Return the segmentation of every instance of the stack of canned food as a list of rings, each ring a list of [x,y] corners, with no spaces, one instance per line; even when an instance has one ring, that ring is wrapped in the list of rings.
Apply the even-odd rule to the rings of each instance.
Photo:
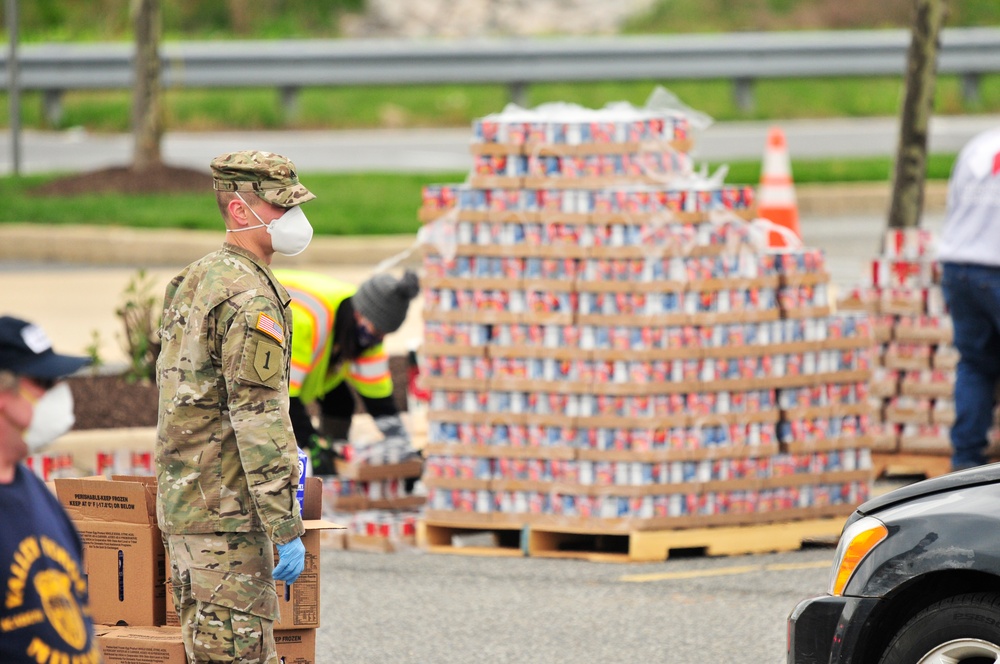
[[[845,514],[868,495],[871,478],[869,394],[873,325],[867,314],[833,315],[823,252],[810,248],[770,251],[754,220],[754,190],[697,174],[690,153],[690,124],[681,113],[618,107],[599,110],[559,107],[537,112],[517,110],[476,121],[472,141],[476,162],[466,184],[427,186],[420,218],[454,227],[454,251],[429,251],[425,259],[423,372],[431,392],[425,479],[428,520],[481,517],[484,522],[620,525],[623,519],[638,528],[771,520]]]

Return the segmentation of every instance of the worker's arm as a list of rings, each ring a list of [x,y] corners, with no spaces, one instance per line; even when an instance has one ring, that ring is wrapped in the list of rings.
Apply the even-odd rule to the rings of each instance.
[[[393,396],[375,399],[362,396],[362,400],[367,411],[372,417],[383,438],[383,444],[388,451],[391,447],[397,451],[393,454],[401,459],[406,459],[417,456],[417,451],[413,447],[411,438],[401,418]]]
[[[305,450],[312,446],[312,440],[314,436],[319,436],[319,432],[315,428],[304,404],[300,398],[296,397],[290,397],[289,402],[289,413],[297,445],[301,449]]]

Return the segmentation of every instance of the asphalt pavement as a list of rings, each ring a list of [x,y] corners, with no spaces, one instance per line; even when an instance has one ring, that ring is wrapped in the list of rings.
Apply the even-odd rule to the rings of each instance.
[[[301,173],[385,171],[394,172],[467,172],[473,164],[469,149],[471,128],[440,129],[424,128],[389,130],[166,132],[161,143],[162,156],[168,164],[208,171],[210,160],[223,152],[252,148],[276,152],[292,158]],[[769,128],[775,125],[783,128],[792,158],[813,159],[832,157],[894,157],[899,137],[899,120],[893,117],[874,118],[818,119],[769,121],[719,122],[693,132],[694,144],[692,155],[699,161],[719,162],[761,159]],[[99,134],[76,128],[58,132],[24,131],[21,138],[21,173],[76,172],[130,164],[134,150],[131,134]],[[1000,115],[936,116],[931,121],[928,136],[928,151],[936,153],[955,153],[976,133],[1000,125]],[[0,132],[0,173],[11,173],[12,138],[10,132]]]
[[[648,662],[675,664],[714,662],[729,664],[777,664],[785,662],[786,617],[801,599],[825,592],[834,551],[830,549],[808,549],[787,553],[714,558],[696,557],[643,564],[623,564],[529,558],[497,558],[421,553],[371,554],[324,549],[321,556],[322,598],[317,664],[374,662],[456,664],[598,664]]]

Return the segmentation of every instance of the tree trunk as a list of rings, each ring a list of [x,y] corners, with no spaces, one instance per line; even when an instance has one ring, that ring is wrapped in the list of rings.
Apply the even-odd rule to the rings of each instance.
[[[136,47],[135,78],[132,113],[134,148],[133,169],[140,172],[162,163],[160,146],[163,130],[161,102],[159,44],[161,28],[160,9],[160,0],[134,0],[134,20]]]
[[[239,35],[245,35],[250,33],[250,12],[253,8],[247,0],[228,0],[227,5],[231,25],[233,32]]]
[[[939,50],[940,32],[947,13],[947,0],[915,0],[915,13],[911,43],[909,48],[905,96],[901,116],[900,134],[893,179],[892,197],[888,221],[889,228],[903,228],[918,227],[923,208],[923,192],[926,172],[928,127],[933,108],[936,74],[937,54]]]

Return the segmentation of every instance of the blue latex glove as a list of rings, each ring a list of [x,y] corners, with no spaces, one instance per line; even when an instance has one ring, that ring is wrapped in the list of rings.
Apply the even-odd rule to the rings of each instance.
[[[278,544],[277,548],[279,556],[279,561],[273,572],[273,579],[283,581],[288,584],[294,583],[304,569],[305,555],[305,549],[300,538],[297,538],[285,544]]]

